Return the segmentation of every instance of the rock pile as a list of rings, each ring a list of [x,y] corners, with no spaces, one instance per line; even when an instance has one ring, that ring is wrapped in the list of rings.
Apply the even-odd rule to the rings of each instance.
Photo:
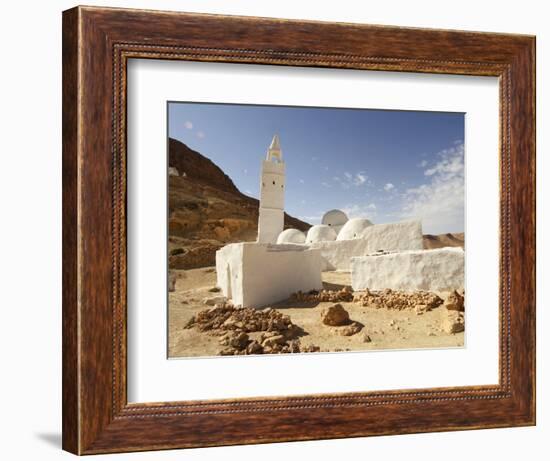
[[[209,331],[219,335],[226,331],[232,330],[236,331],[249,332],[263,331],[270,332],[278,332],[290,330],[295,327],[292,323],[289,317],[274,309],[268,308],[261,310],[253,308],[238,308],[229,303],[223,303],[217,304],[212,308],[201,311],[196,316],[192,317],[185,328],[190,328],[195,327],[201,331]]]
[[[353,300],[363,306],[370,306],[378,308],[383,308],[400,310],[409,309],[415,309],[417,314],[433,309],[441,305],[443,301],[440,297],[433,293],[424,291],[419,291],[410,293],[402,291],[387,289],[379,291],[372,291],[368,290],[355,293]]]
[[[268,308],[261,310],[250,308],[237,308],[228,303],[221,303],[211,308],[200,312],[188,322],[185,328],[196,328],[202,332],[208,332],[213,335],[220,336],[219,343],[225,348],[220,351],[220,355],[239,355],[262,354],[316,352],[321,349],[315,345],[304,347],[296,337],[300,329],[293,324],[288,316],[274,309]],[[248,333],[262,332],[253,339]]]
[[[323,290],[319,291],[315,290],[306,293],[300,292],[295,293],[290,296],[290,301],[297,302],[349,302],[353,301],[353,293],[351,287],[346,286],[340,290]]]

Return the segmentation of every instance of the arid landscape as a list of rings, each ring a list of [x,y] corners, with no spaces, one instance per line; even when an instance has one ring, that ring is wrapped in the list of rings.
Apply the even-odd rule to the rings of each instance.
[[[413,295],[396,292],[381,293],[384,305],[377,304],[377,294],[363,302],[364,293],[352,293],[348,283],[349,274],[336,272],[324,272],[326,292],[319,293],[339,301],[314,301],[294,299],[261,309],[234,309],[221,298],[215,286],[215,268],[202,268],[185,271],[178,271],[175,291],[170,293],[169,314],[169,357],[258,354],[265,353],[332,352],[363,350],[460,347],[464,345],[464,307],[462,294],[424,293]]]
[[[230,178],[210,160],[178,141],[169,139],[169,259],[170,281],[169,306],[169,357],[312,352],[334,352],[360,350],[459,347],[464,345],[464,292],[422,292],[408,293],[389,290],[352,292],[349,272],[337,271],[323,272],[323,290],[293,295],[286,301],[261,308],[235,308],[222,295],[216,285],[215,252],[230,242],[256,241],[258,228],[258,200],[241,193]],[[426,249],[464,246],[464,233],[423,236],[423,244]],[[308,231],[310,224],[285,214],[284,227]]]

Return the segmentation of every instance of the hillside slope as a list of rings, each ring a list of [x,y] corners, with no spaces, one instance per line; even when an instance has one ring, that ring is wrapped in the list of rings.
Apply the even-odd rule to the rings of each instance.
[[[256,241],[259,201],[240,192],[231,179],[213,162],[198,152],[191,149],[183,143],[174,139],[169,139],[169,166],[175,168],[180,175],[169,175],[168,200],[169,267],[176,269],[188,269],[215,265],[215,251],[229,242]],[[306,232],[310,225],[285,213],[285,228],[292,227]]]
[[[460,247],[464,248],[464,233],[449,233],[445,234],[436,235],[426,234],[423,236],[424,246],[425,249],[430,249],[446,247]]]

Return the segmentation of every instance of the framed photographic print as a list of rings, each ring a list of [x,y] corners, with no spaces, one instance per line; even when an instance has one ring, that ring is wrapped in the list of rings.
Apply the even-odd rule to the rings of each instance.
[[[86,7],[77,7],[63,13],[63,447],[70,452],[84,454],[529,425],[535,424],[535,39],[527,36]]]

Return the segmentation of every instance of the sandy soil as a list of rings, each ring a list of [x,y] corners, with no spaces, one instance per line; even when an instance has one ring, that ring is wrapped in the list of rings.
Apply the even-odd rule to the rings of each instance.
[[[395,310],[382,308],[364,307],[357,303],[349,302],[340,303],[349,312],[351,320],[359,322],[365,326],[362,331],[352,336],[341,336],[335,333],[333,328],[323,324],[320,319],[321,310],[333,304],[329,302],[293,304],[286,302],[271,306],[290,316],[292,322],[302,328],[306,334],[299,339],[303,346],[314,345],[319,346],[322,352],[392,349],[439,348],[458,347],[464,346],[464,333],[448,334],[441,329],[441,323],[447,312],[442,306],[421,315],[416,315],[413,309]],[[169,357],[207,356],[218,355],[222,347],[218,342],[219,338],[199,331],[194,328],[185,330],[184,326],[192,316],[209,307],[204,304],[204,299],[221,295],[215,288],[215,267],[178,271],[176,291],[169,294]],[[323,277],[325,289],[338,289],[350,284],[350,274],[343,272],[324,272]],[[370,337],[371,342],[365,342],[365,334]]]

